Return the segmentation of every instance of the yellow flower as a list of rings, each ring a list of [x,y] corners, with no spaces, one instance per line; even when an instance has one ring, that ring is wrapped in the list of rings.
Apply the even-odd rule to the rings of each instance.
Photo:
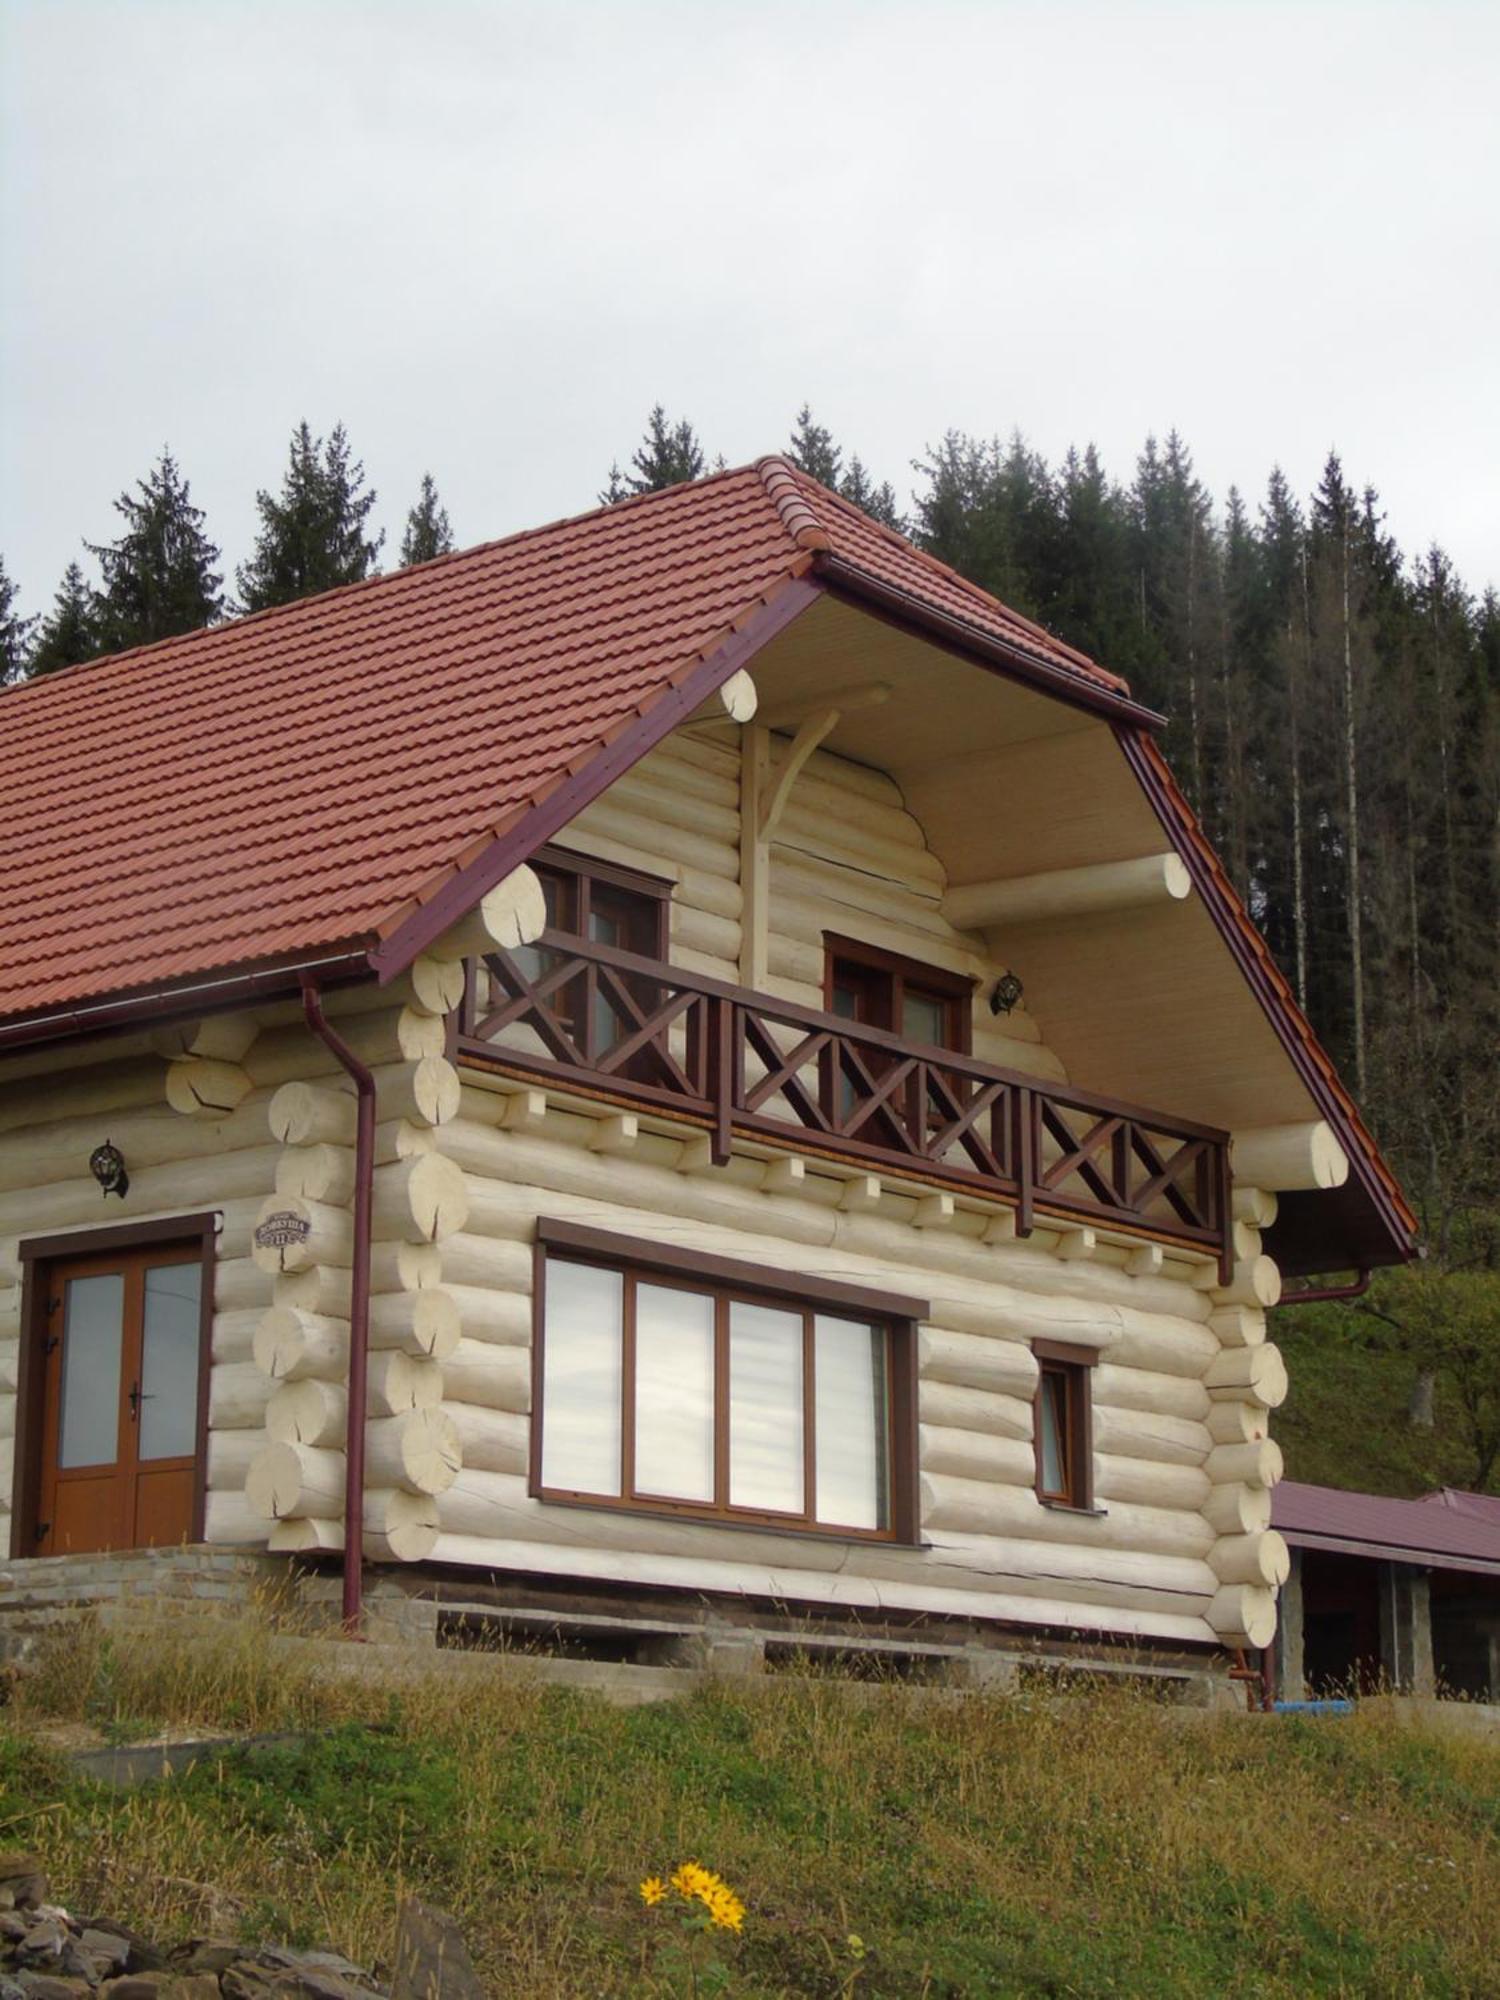
[[[647,1907],[658,1905],[666,1896],[666,1885],[658,1878],[653,1876],[648,1878],[641,1883],[639,1892]]]
[[[704,1898],[712,1920],[718,1926],[738,1933],[741,1929],[746,1908],[734,1893],[721,1883],[714,1892]]]
[[[745,1906],[721,1877],[694,1861],[680,1863],[670,1878],[670,1886],[687,1901],[699,1900],[716,1926],[739,1932],[746,1913]],[[648,1901],[660,1900],[653,1895]],[[643,1896],[649,1885],[643,1885]]]

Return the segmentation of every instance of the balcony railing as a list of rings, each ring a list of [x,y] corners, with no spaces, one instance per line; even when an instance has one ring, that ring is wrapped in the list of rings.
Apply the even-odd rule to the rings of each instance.
[[[1226,1133],[1131,1104],[1031,1077],[566,934],[548,931],[536,945],[471,961],[458,1026],[463,1056],[520,1076],[534,1075],[693,1122],[710,1134],[712,1158],[726,1161],[736,1133],[954,1191],[1011,1201],[1020,1235],[1030,1233],[1037,1215],[1101,1224],[1212,1252],[1227,1264],[1230,1208]]]

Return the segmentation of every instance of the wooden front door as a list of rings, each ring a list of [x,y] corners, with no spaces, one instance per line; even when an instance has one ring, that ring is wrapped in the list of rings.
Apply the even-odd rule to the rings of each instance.
[[[174,1544],[194,1538],[202,1440],[200,1414],[202,1251],[198,1245],[164,1245],[55,1261],[38,1274],[45,1286],[42,1308],[44,1375],[36,1550],[40,1555]]]

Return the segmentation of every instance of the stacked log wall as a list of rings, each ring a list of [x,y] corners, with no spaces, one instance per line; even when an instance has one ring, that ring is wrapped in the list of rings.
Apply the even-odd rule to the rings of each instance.
[[[972,1050],[977,1057],[1042,1077],[1063,1081],[1065,1071],[1023,1003],[1001,1021],[989,1012],[987,994],[1006,965],[993,957],[982,935],[958,930],[940,913],[945,874],[889,775],[818,750],[798,776],[771,842],[767,991],[803,1006],[823,1007],[823,933],[847,935],[975,980]],[[724,731],[677,731],[568,825],[558,845],[672,879],[672,961],[717,979],[738,982],[741,950],[740,748]]]
[[[468,1220],[444,1248],[445,1275],[465,1302],[463,1339],[445,1368],[444,1407],[465,1432],[464,1467],[437,1501],[439,1561],[675,1583],[712,1571],[725,1588],[810,1601],[952,1611],[1152,1637],[1245,1642],[1246,1533],[1220,1532],[1204,1511],[1214,1493],[1250,1486],[1248,1463],[1224,1454],[1218,1410],[1240,1405],[1253,1388],[1210,1322],[1222,1309],[1188,1263],[1133,1276],[1122,1248],[1082,1261],[1059,1258],[1060,1237],[1041,1230],[1027,1243],[985,1241],[986,1215],[959,1209],[943,1228],[915,1226],[921,1196],[884,1191],[877,1212],[852,1213],[840,1205],[845,1182],[810,1169],[797,1185],[767,1192],[767,1162],[737,1155],[725,1168],[683,1169],[683,1141],[643,1130],[626,1156],[603,1157],[590,1144],[593,1119],[553,1106],[526,1130],[508,1122],[508,1096],[473,1080],[438,1143],[465,1174]],[[585,1223],[632,1243],[698,1251],[785,1274],[873,1287],[928,1302],[918,1337],[921,1547],[758,1531],[613,1510],[551,1507],[528,1494],[533,1245],[540,1216]],[[1042,1506],[1035,1496],[1032,1416],[1039,1336],[1090,1346],[1102,1357],[1093,1374],[1097,1513]],[[484,1328],[467,1302],[483,1299]]]
[[[454,1478],[462,1456],[459,1435],[443,1411],[443,1359],[459,1342],[459,1311],[442,1283],[441,1243],[465,1221],[462,1175],[436,1151],[436,1132],[458,1107],[458,1077],[446,1056],[446,1015],[462,990],[461,963],[451,957],[423,959],[378,1009],[332,1022],[341,1039],[374,1074],[376,1097],[367,1393],[365,1407],[364,1552],[372,1558],[412,1562],[429,1554],[438,1530],[431,1496]],[[279,1145],[274,1192],[260,1211],[264,1237],[251,1254],[270,1285],[270,1300],[256,1327],[252,1355],[268,1393],[264,1445],[245,1467],[245,1496],[271,1549],[290,1553],[343,1548],[345,1537],[357,1101],[352,1081],[330,1052],[301,1026],[258,1043],[247,1059],[261,1080],[278,1084],[267,1108],[270,1131]]]
[[[217,1057],[187,1058],[157,1035],[77,1050],[49,1050],[45,1069],[32,1062],[10,1065],[0,1079],[0,1514],[0,1539],[9,1539],[23,1307],[19,1247],[23,1241],[215,1211],[220,1220],[215,1240],[208,1410],[206,1538],[225,1545],[263,1540],[263,1532],[244,1506],[243,1485],[247,1460],[265,1439],[266,1388],[252,1362],[252,1340],[271,1287],[251,1262],[251,1236],[265,1198],[273,1189],[278,1154],[267,1127],[268,1090],[257,1087]],[[127,1195],[104,1197],[88,1168],[89,1155],[107,1137],[123,1154],[130,1174]],[[234,1101],[222,1110],[198,1102],[187,1116],[175,1103],[188,1070]]]
[[[1014,1242],[1008,1215],[868,1179],[858,1186],[813,1162],[737,1158],[712,1169],[701,1141],[564,1111],[536,1087],[509,1095],[467,1076],[460,1113],[438,1140],[465,1172],[469,1221],[445,1249],[445,1268],[468,1299],[487,1298],[488,1345],[466,1305],[463,1344],[445,1370],[445,1405],[465,1434],[465,1467],[438,1502],[440,1559],[709,1585],[845,1603],[896,1604],[1164,1637],[1262,1644],[1280,1540],[1269,1535],[1269,1489],[1280,1469],[1264,1424],[1279,1389],[1264,1327],[1279,1281],[1251,1221],[1237,1229],[1233,1276],[1222,1286],[1212,1263],[1041,1227],[1027,1243]],[[528,1496],[532,1239],[542,1215],[571,1217],[631,1239],[717,1254],[754,1266],[907,1292],[932,1303],[918,1341],[921,1550],[765,1533],[651,1516],[549,1507]],[[940,913],[944,874],[887,776],[818,751],[797,781],[771,847],[767,987],[782,998],[821,1007],[824,932],[841,933],[973,978],[975,1055],[1052,1079],[1064,1072],[1024,1009],[997,1024],[982,1003],[1004,964],[978,935],[959,932]],[[740,959],[740,751],[720,731],[678,733],[576,819],[558,844],[671,879],[674,962],[735,983]],[[1094,1347],[1094,1514],[1042,1506],[1034,1491],[1033,1401],[1039,1336]],[[1263,1222],[1266,1199],[1251,1193],[1240,1209]]]

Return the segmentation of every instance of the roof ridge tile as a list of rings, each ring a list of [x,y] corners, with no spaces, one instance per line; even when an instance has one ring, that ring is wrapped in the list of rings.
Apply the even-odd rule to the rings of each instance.
[[[789,537],[797,547],[811,551],[830,551],[833,545],[799,479],[800,470],[784,454],[772,454],[757,460],[755,467]],[[821,492],[827,492],[809,477],[806,482]]]

